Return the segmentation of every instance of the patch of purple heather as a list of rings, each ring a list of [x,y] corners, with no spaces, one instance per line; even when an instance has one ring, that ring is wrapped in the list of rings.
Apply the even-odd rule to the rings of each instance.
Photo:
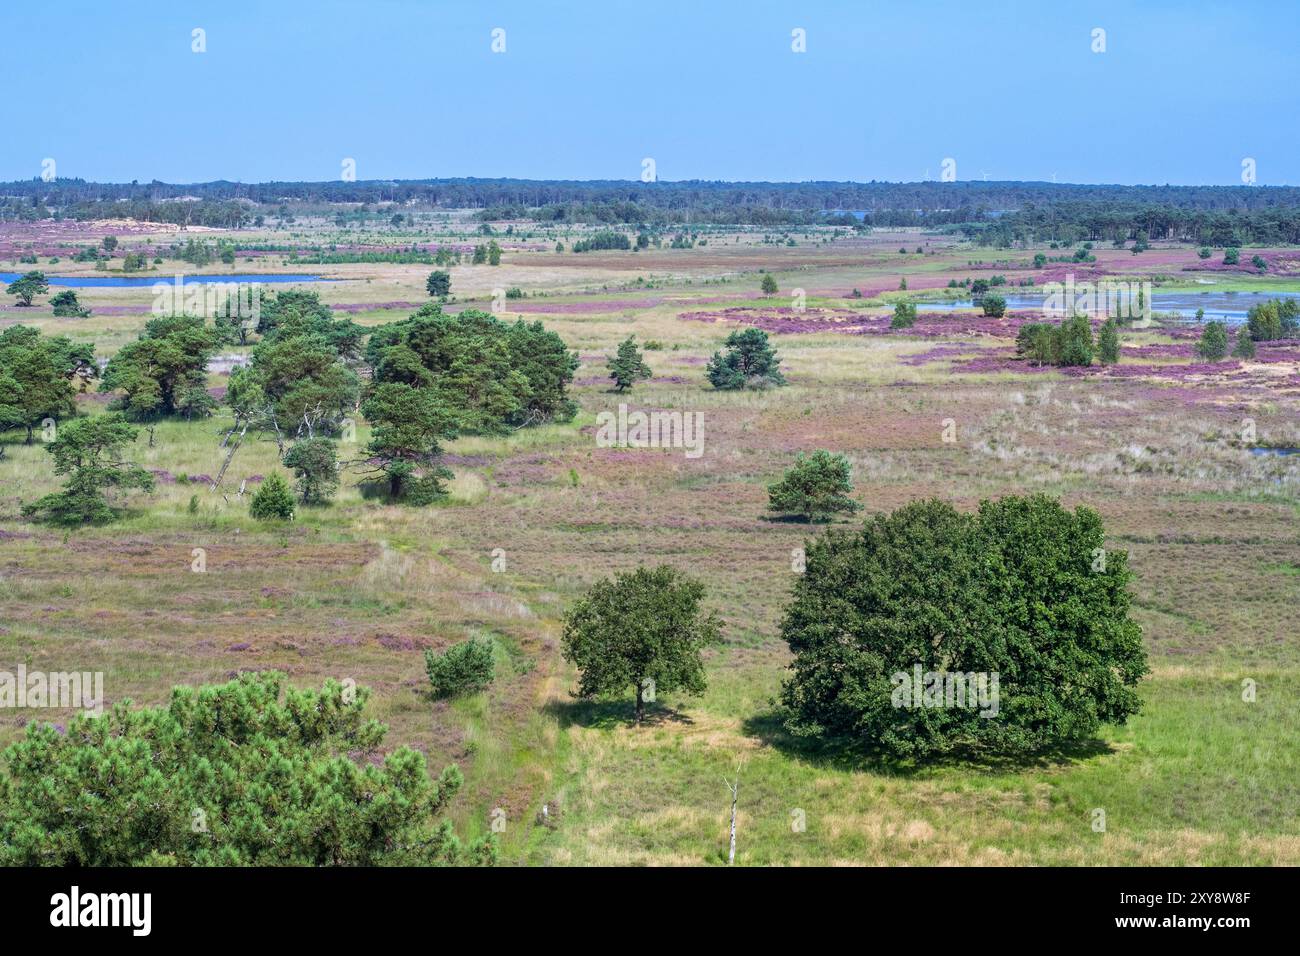
[[[520,301],[512,302],[509,307],[510,311],[528,314],[536,313],[545,314],[583,314],[616,312],[626,309],[647,309],[656,307],[665,301],[662,297],[639,299],[601,299],[589,301],[570,302]]]

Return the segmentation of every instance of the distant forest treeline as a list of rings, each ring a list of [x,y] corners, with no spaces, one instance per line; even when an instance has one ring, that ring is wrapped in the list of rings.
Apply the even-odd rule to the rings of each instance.
[[[740,224],[781,228],[817,224],[948,227],[978,241],[1000,245],[1021,241],[1117,240],[1123,238],[1178,239],[1216,245],[1236,243],[1300,243],[1300,187],[1079,185],[1034,182],[770,183],[595,181],[538,181],[503,179],[445,179],[441,180],[167,184],[100,184],[77,179],[35,180],[0,184],[0,219],[33,219],[60,216],[78,219],[116,218],[233,228],[289,214],[325,213],[330,205],[394,203],[432,210],[477,209],[481,219],[529,219],[543,224],[668,225]]]

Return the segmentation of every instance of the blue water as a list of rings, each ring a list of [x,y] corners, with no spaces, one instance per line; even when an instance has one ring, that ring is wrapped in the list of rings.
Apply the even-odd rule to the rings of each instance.
[[[107,287],[151,287],[158,283],[175,284],[175,274],[154,273],[147,277],[85,276],[45,276],[49,285],[54,286],[80,288]],[[316,275],[296,274],[226,274],[222,275],[182,275],[184,284],[244,283],[251,284],[298,283],[340,281],[346,280],[326,279]],[[21,277],[20,273],[0,272],[0,281],[7,284]]]
[[[1153,312],[1174,313],[1183,318],[1194,319],[1197,309],[1203,309],[1205,320],[1216,319],[1231,325],[1245,323],[1248,311],[1253,305],[1273,299],[1288,298],[1300,298],[1300,293],[1280,292],[1263,293],[1257,292],[1165,292],[1153,291],[1151,295]],[[1043,305],[1043,294],[1003,292],[998,288],[997,293],[1005,298],[1008,310],[1025,309],[1041,309]],[[977,308],[969,298],[944,302],[916,302],[921,311],[952,311]]]
[[[1300,454],[1300,447],[1252,447],[1250,451],[1252,455],[1263,456],[1288,456]]]

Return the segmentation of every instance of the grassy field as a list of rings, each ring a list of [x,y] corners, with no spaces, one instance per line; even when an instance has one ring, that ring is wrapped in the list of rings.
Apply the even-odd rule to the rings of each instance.
[[[278,465],[273,442],[247,442],[218,494],[191,477],[216,474],[223,421],[167,422],[137,439],[136,460],[159,475],[156,493],[132,498],[122,522],[67,534],[22,521],[19,506],[56,487],[43,447],[8,434],[0,476],[0,666],[104,671],[108,698],[160,703],[174,684],[219,681],[246,669],[282,669],[300,686],[346,676],[374,689],[371,711],[391,726],[387,743],[417,746],[435,771],[455,761],[467,778],[452,814],[463,836],[483,832],[497,807],[506,813],[502,860],[520,864],[725,864],[730,796],[722,779],[739,777],[738,864],[1300,864],[1300,650],[1294,610],[1300,600],[1300,457],[1253,456],[1235,437],[1250,417],[1262,443],[1300,445],[1298,366],[1289,357],[1215,374],[1181,375],[1189,360],[1167,350],[1186,340],[1162,330],[1125,333],[1121,372],[1078,377],[1011,364],[964,370],[964,362],[1008,353],[1011,339],[965,333],[956,319],[949,334],[775,334],[790,386],[758,394],[711,391],[703,367],[735,321],[682,320],[686,311],[789,308],[791,289],[805,289],[808,306],[887,316],[875,295],[988,273],[967,263],[995,255],[909,232],[778,247],[739,233],[693,249],[575,255],[507,247],[501,267],[453,267],[457,304],[485,307],[494,289],[518,286],[529,294],[505,311],[542,320],[579,353],[578,419],[497,438],[465,437],[447,445],[453,495],[446,504],[418,510],[366,499],[353,474],[330,507],[305,509],[283,529],[250,520],[246,497]],[[1099,739],[1020,763],[951,763],[907,771],[809,747],[785,735],[772,707],[789,657],[777,631],[792,580],[791,552],[819,530],[765,518],[766,489],[800,452],[823,448],[849,454],[866,514],[937,496],[969,509],[986,497],[1041,490],[1096,508],[1135,572],[1135,608],[1152,662],[1141,715]],[[709,690],[700,698],[660,697],[646,726],[629,726],[630,701],[576,702],[574,675],[558,654],[562,612],[589,584],[615,571],[667,561],[705,581],[709,605],[727,622],[725,645],[708,653]],[[401,318],[422,301],[427,265],[274,266],[348,279],[314,287],[366,325]],[[87,320],[53,320],[47,307],[0,310],[0,319],[95,341],[110,356],[148,320],[149,289],[92,289],[81,298],[97,312]],[[597,448],[594,417],[619,405],[700,412],[706,452]],[[498,639],[497,681],[486,694],[449,704],[428,699],[422,653],[480,633]],[[628,334],[663,345],[645,354],[655,377],[621,398],[610,391],[603,358]],[[1149,272],[1173,272],[1195,249],[1164,250]],[[1274,291],[1300,284],[1234,275],[1224,283]],[[1141,257],[1104,251],[1101,266],[1137,272]],[[758,270],[774,272],[782,291],[768,301],[758,295]],[[0,716],[0,741],[13,740],[30,714]],[[363,423],[341,457],[357,459],[368,435]],[[103,396],[83,396],[83,411],[101,413]],[[1243,700],[1243,680],[1255,681],[1256,700]]]

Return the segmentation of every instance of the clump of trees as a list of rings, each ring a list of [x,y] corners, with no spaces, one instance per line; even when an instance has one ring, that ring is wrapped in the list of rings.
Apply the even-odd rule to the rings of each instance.
[[[494,679],[494,643],[490,637],[469,639],[451,646],[440,654],[429,648],[425,650],[426,671],[434,699],[464,696],[480,692],[486,689]]]
[[[102,415],[77,419],[59,427],[55,438],[46,445],[46,450],[54,459],[54,474],[68,476],[63,488],[23,507],[24,515],[56,525],[71,526],[106,523],[116,517],[103,492],[110,488],[153,491],[154,479],[149,472],[124,459],[124,450],[135,441],[138,432],[120,414],[109,413]]]
[[[796,515],[807,521],[826,520],[838,514],[851,514],[861,509],[861,505],[850,497],[853,489],[850,463],[844,455],[818,449],[810,455],[799,454],[793,467],[789,469],[780,481],[769,486],[769,510],[777,513]]]
[[[1095,347],[1090,321],[1086,316],[1076,315],[1058,325],[1047,323],[1025,323],[1017,332],[1016,353],[1037,365],[1049,364],[1059,366],[1087,366],[1092,364]],[[1118,342],[1116,337],[1116,360],[1118,356]]]
[[[576,413],[576,405],[568,398],[567,389],[579,364],[576,354],[569,352],[559,336],[546,330],[540,321],[507,323],[486,312],[470,309],[453,316],[431,302],[408,319],[379,327],[372,335],[365,351],[377,384],[401,383],[433,392],[452,413],[460,431],[501,435],[512,428],[556,420],[567,421]]]
[[[1300,302],[1293,298],[1281,298],[1259,303],[1250,308],[1247,315],[1246,330],[1253,341],[1270,341],[1293,338],[1300,334]]]
[[[49,419],[57,423],[76,414],[75,396],[78,390],[83,390],[98,373],[93,345],[75,342],[64,336],[47,337],[34,327],[15,325],[0,331],[0,432],[19,427],[26,431],[26,443],[31,444],[34,430]]]
[[[136,421],[149,421],[164,416],[181,415],[187,419],[210,416],[217,404],[206,389],[206,366],[217,346],[217,335],[201,316],[176,315],[149,320],[137,341],[125,345],[107,364],[100,385],[100,392],[122,392],[109,406]]]
[[[779,370],[780,362],[776,351],[769,343],[767,332],[757,329],[750,328],[731,332],[725,341],[723,350],[715,353],[707,365],[706,373],[710,382],[715,388],[729,390],[748,388],[756,389],[784,385],[786,380]]]
[[[611,230],[601,230],[584,239],[576,241],[572,244],[572,252],[579,253],[601,250],[630,250],[632,245],[631,241],[625,233]]]
[[[377,759],[388,728],[362,716],[370,691],[327,680],[320,691],[287,689],[280,673],[245,674],[226,684],[174,689],[166,707],[133,709],[121,702],[102,717],[75,716],[64,734],[48,723],[30,723],[25,738],[4,750],[5,772],[0,781],[0,863],[7,866],[341,866],[491,864],[498,853],[493,837],[462,845],[447,821],[435,822],[464,781],[454,764],[432,780],[422,754],[402,746]]]
[[[644,362],[642,352],[636,347],[635,336],[630,336],[619,345],[616,355],[608,359],[607,366],[617,391],[621,392],[631,387],[639,380],[649,379],[652,375],[652,369]]]
[[[860,531],[829,531],[807,547],[805,573],[798,578],[781,630],[795,657],[780,696],[789,730],[798,735],[837,736],[897,758],[916,758],[971,747],[1018,753],[1094,734],[1102,723],[1123,723],[1140,708],[1136,685],[1148,669],[1139,626],[1130,617],[1129,573],[1126,552],[1106,549],[1101,518],[1090,509],[1065,510],[1056,499],[1039,495],[984,501],[973,515],[936,500],[917,502],[868,521]],[[945,693],[953,674],[965,678],[966,687],[980,674],[993,699],[957,701]]]
[[[579,668],[578,698],[621,694],[631,689],[635,696],[635,721],[643,721],[647,696],[677,691],[700,695],[707,688],[701,653],[705,647],[720,642],[722,623],[715,615],[702,611],[703,585],[669,566],[662,565],[652,569],[642,568],[598,582],[571,608],[565,618],[562,648],[565,659]]]
[[[577,409],[566,391],[580,362],[555,333],[547,331],[540,322],[508,324],[487,313],[471,309],[450,317],[430,303],[408,319],[375,329],[365,352],[374,374],[360,410],[373,425],[368,453],[388,482],[390,498],[423,505],[444,496],[448,471],[440,466],[441,442],[461,433],[502,434],[513,428],[572,418]]]

